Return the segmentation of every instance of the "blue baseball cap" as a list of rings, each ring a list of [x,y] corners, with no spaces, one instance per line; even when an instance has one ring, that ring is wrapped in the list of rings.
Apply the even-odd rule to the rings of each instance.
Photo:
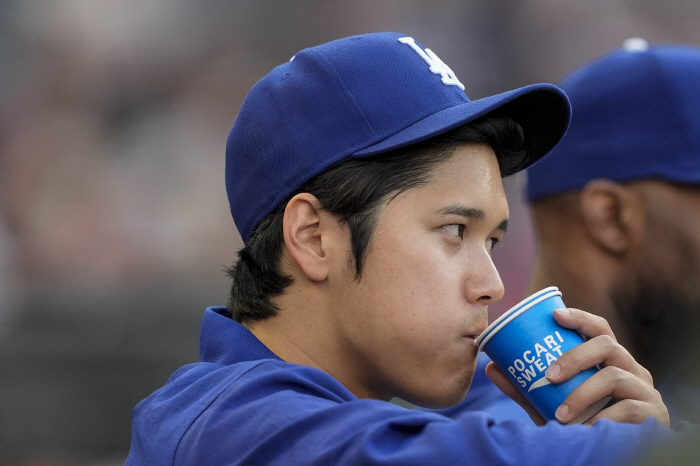
[[[570,99],[573,113],[571,123],[566,135],[552,152],[527,170],[527,198],[533,201],[552,195],[583,188],[588,181],[602,178],[621,182],[653,178],[679,183],[700,184],[700,49],[684,45],[667,45],[649,46],[642,38],[627,39],[623,46],[571,73],[559,84]]]
[[[464,92],[464,87],[451,70],[437,55],[411,38],[399,33],[375,33],[341,39],[300,51],[288,62],[275,68],[251,89],[244,101],[227,139],[225,181],[232,216],[244,242],[248,241],[261,221],[306,182],[343,159],[369,157],[425,140],[448,131],[495,110],[512,118],[522,124],[532,150],[526,166],[543,156],[559,141],[567,128],[570,116],[570,105],[564,93],[552,84],[533,85],[470,102]]]

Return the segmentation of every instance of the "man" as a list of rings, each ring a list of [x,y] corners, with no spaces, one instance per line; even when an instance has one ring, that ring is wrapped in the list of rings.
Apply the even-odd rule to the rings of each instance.
[[[567,399],[556,415],[563,424],[606,395],[620,401],[596,415],[593,427],[550,424],[540,428],[496,423],[485,414],[466,414],[454,420],[433,412],[406,409],[388,402],[394,396],[431,409],[455,405],[465,396],[473,375],[477,349],[473,340],[487,326],[487,306],[503,296],[503,286],[489,254],[507,228],[508,209],[501,179],[540,159],[561,137],[569,121],[569,102],[556,86],[536,85],[469,102],[457,77],[433,52],[400,33],[378,33],[342,39],[304,50],[263,78],[248,94],[229,136],[226,152],[226,185],[232,214],[245,244],[231,270],[232,290],[228,308],[209,308],[203,320],[199,363],[185,367],[135,409],[131,451],[126,465],[303,464],[333,465],[382,464],[620,464],[644,446],[671,436],[666,409],[647,372],[619,344],[602,318],[577,310],[562,310],[557,321],[591,338],[550,366],[549,379],[556,384],[595,364],[606,366]],[[517,391],[497,370],[493,378],[508,394]]]
[[[686,46],[649,46],[640,39],[630,39],[624,46],[575,71],[560,84],[571,100],[574,115],[567,135],[552,153],[528,169],[528,193],[539,238],[539,247],[529,292],[551,285],[559,287],[567,305],[597,313],[609,322],[617,338],[653,375],[674,418],[700,422],[700,380],[694,343],[700,335],[700,121],[700,49]]]

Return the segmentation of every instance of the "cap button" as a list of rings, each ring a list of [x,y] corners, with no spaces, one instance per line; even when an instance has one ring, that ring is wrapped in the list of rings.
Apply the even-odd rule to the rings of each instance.
[[[628,39],[624,41],[623,46],[624,49],[630,52],[636,52],[645,51],[649,48],[649,44],[645,39],[637,37],[628,38]]]

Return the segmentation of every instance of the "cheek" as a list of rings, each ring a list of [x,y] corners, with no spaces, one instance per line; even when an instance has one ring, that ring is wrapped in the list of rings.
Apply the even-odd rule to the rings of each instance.
[[[682,280],[690,274],[692,267],[688,265],[697,261],[696,249],[684,231],[667,227],[662,229],[655,225],[650,225],[646,231],[645,237],[639,248],[639,252],[635,266],[651,276],[658,276],[671,278],[675,281]]]
[[[385,315],[398,327],[408,334],[425,339],[435,338],[445,329],[454,328],[451,316],[452,310],[456,314],[460,304],[454,301],[459,300],[459,271],[452,270],[447,262],[437,252],[419,249],[410,251],[398,244],[384,249],[382,255],[377,257],[376,275],[370,282],[376,285],[372,293],[376,298]]]

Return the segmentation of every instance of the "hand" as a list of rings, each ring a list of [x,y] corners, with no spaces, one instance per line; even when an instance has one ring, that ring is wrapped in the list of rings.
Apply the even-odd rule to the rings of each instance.
[[[641,423],[651,415],[666,427],[670,425],[670,417],[658,391],[654,389],[652,375],[635,360],[625,348],[618,344],[606,320],[601,317],[576,309],[569,308],[554,311],[554,319],[562,326],[575,330],[589,339],[582,344],[566,352],[548,368],[545,374],[551,383],[562,383],[584,370],[599,365],[601,369],[572,392],[557,410],[556,415],[558,420],[563,423],[568,423],[587,408],[591,404],[607,396],[612,396],[616,402],[591,418],[586,424],[592,424],[605,417],[619,422]],[[511,382],[494,364],[490,363],[486,369],[487,375],[501,390],[524,408],[537,425],[542,425],[546,422]]]

